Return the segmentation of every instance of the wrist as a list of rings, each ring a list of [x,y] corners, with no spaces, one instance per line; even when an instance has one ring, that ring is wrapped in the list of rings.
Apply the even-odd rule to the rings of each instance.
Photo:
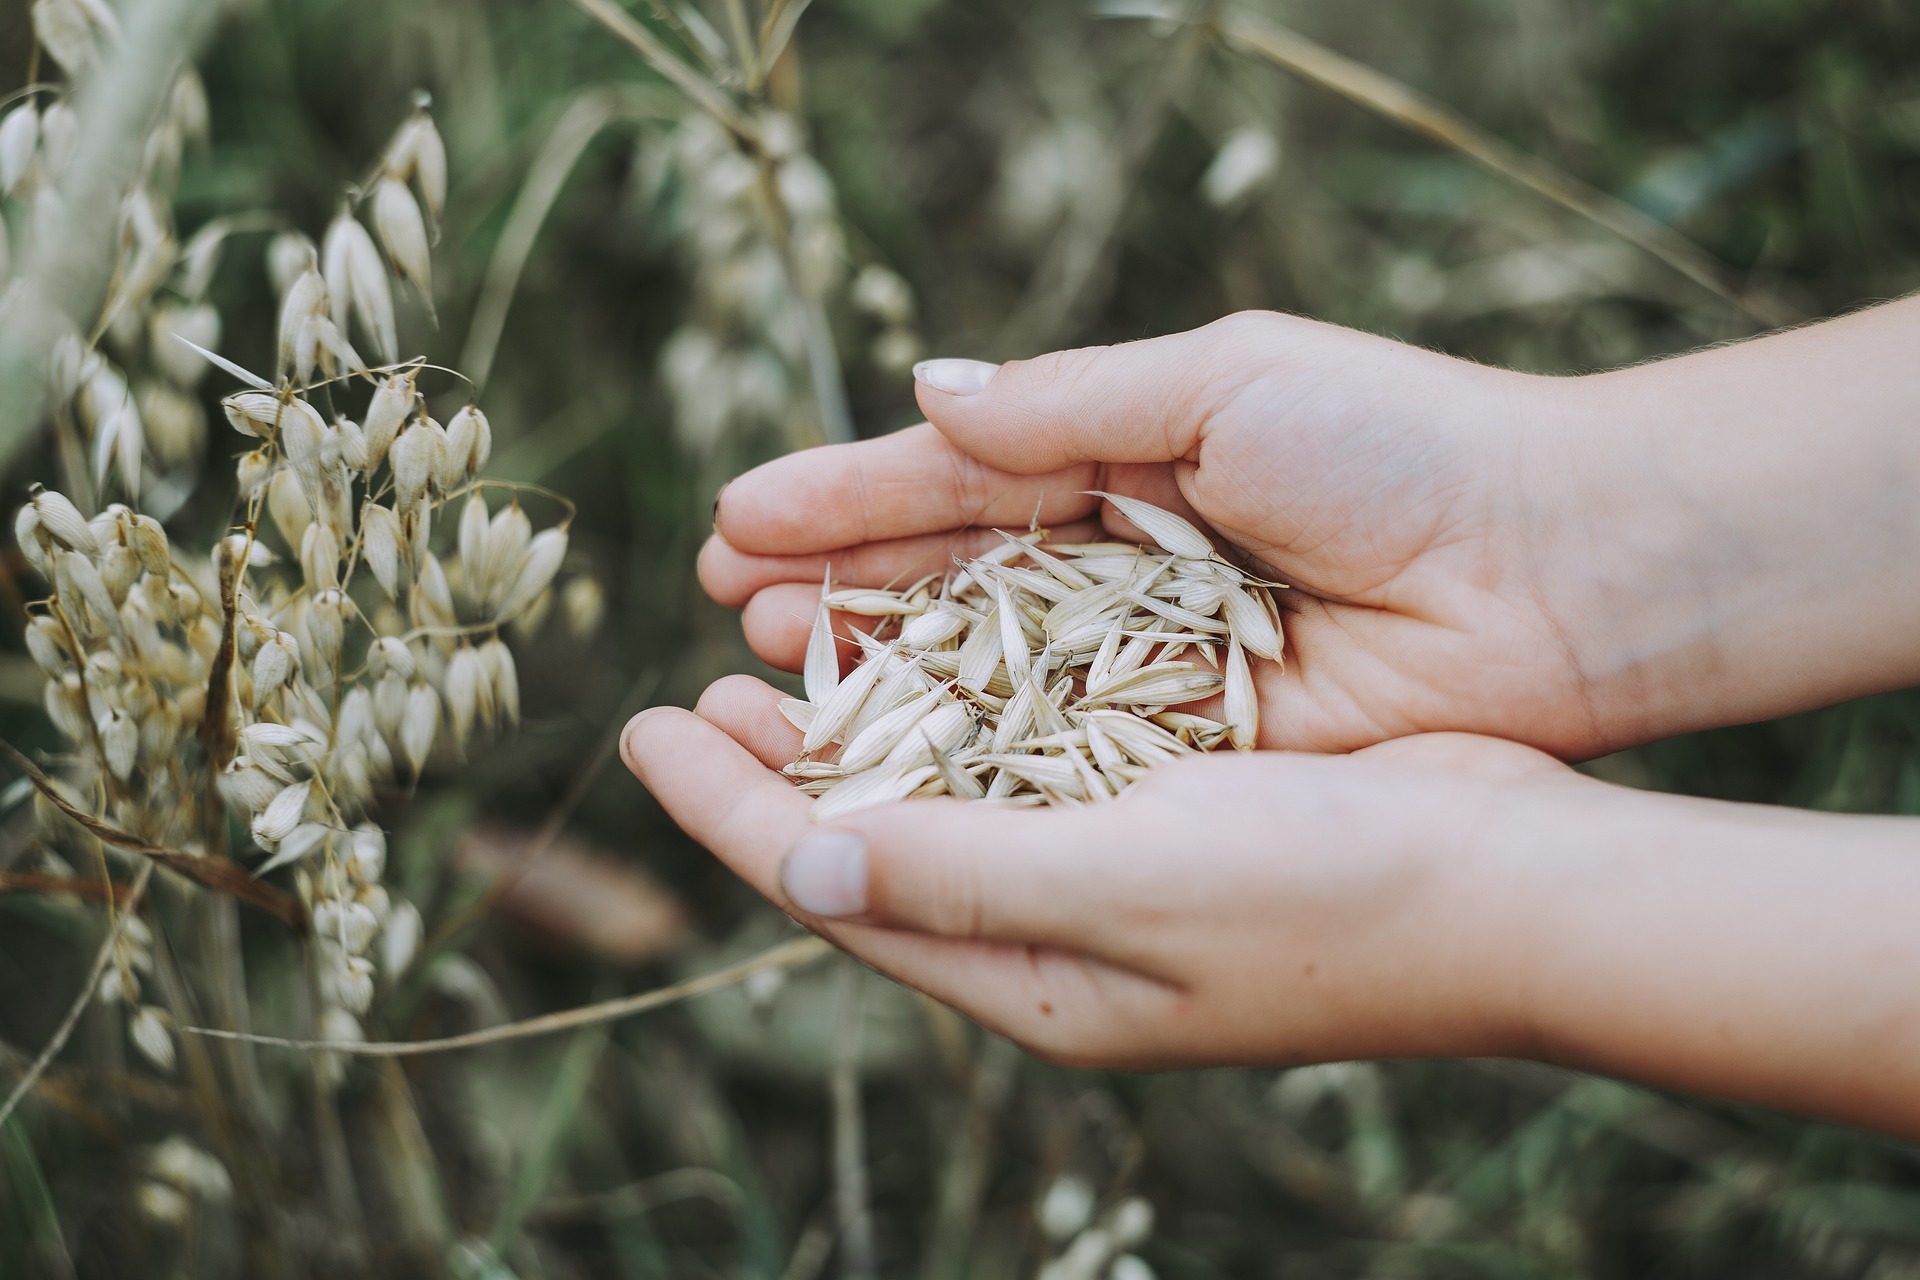
[[[1913,324],[1895,307],[1838,322],[1645,366],[1581,377],[1531,380],[1528,404],[1533,426],[1522,431],[1523,489],[1536,538],[1530,571],[1543,607],[1562,637],[1600,751],[1703,727],[1769,718],[1920,680],[1920,659],[1904,641],[1920,623],[1920,598],[1911,573],[1911,548],[1920,537],[1920,441],[1909,424],[1920,407],[1893,348],[1910,341]]]

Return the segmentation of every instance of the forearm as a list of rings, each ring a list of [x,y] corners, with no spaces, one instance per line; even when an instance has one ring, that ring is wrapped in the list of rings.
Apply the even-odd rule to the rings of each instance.
[[[1540,552],[1557,614],[1570,620],[1577,657],[1611,739],[1624,744],[1708,725],[1758,720],[1920,681],[1920,479],[1920,299],[1912,299],[1828,323],[1658,364],[1568,381],[1549,397],[1556,419],[1545,424],[1540,470],[1555,472],[1552,536]]]
[[[1524,1055],[1668,1087],[1743,1100],[1920,1138],[1920,933],[1913,916],[1920,899],[1920,821],[1841,816],[1609,791],[1576,823],[1562,808],[1536,826],[1537,838],[1509,846],[1507,872],[1528,890],[1508,900],[1543,904],[1510,924],[1526,948],[1514,1007],[1522,1011],[1515,1049]]]

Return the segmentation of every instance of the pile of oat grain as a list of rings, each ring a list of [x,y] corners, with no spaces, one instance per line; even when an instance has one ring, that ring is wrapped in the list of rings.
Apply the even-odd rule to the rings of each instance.
[[[1163,760],[1228,744],[1245,751],[1256,744],[1259,714],[1248,655],[1279,663],[1284,645],[1279,613],[1264,583],[1220,559],[1206,535],[1179,516],[1137,499],[1097,492],[1151,538],[1158,549],[1110,542],[1054,546],[1038,529],[968,561],[952,576],[932,575],[901,589],[824,587],[804,663],[807,700],[784,700],[781,713],[804,734],[801,756],[784,770],[803,790],[820,797],[812,816],[819,821],[913,796],[945,794],[1017,805],[1073,804],[1112,798]],[[841,680],[832,615],[838,611],[881,620],[871,635],[854,630],[862,660]],[[1174,709],[1224,693],[1224,722]]]

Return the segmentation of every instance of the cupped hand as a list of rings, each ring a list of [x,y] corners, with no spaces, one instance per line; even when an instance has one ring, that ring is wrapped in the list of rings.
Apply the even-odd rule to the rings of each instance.
[[[1600,718],[1581,670],[1585,628],[1548,606],[1548,526],[1573,500],[1574,478],[1553,446],[1556,381],[1488,369],[1367,335],[1285,316],[1249,312],[1188,333],[1118,346],[1064,352],[997,367],[962,361],[931,361],[917,390],[931,423],[867,442],[808,450],[764,465],[727,486],[716,508],[716,533],[701,556],[701,579],[717,601],[744,609],[748,641],[771,664],[797,671],[823,570],[845,585],[888,585],[940,571],[1037,518],[1060,541],[1139,533],[1089,489],[1141,497],[1204,523],[1230,553],[1293,587],[1279,594],[1288,624],[1286,663],[1259,668],[1263,747],[1340,752],[1412,733],[1451,730],[1498,734],[1571,758],[1615,746],[1621,733]]]
[[[1338,758],[1279,752],[1220,753],[1161,766],[1113,802],[1044,811],[921,799],[814,825],[809,800],[775,770],[799,751],[798,735],[777,712],[778,691],[742,675],[709,688],[696,714],[669,707],[642,713],[623,738],[624,758],[673,818],[762,894],[846,950],[1051,1060],[1082,1065],[1141,1067],[1514,1052],[1526,1033],[1524,974],[1512,964],[1516,922],[1532,921],[1505,861],[1529,815],[1544,811],[1567,821],[1595,793],[1610,790],[1525,747],[1460,734],[1410,738]]]

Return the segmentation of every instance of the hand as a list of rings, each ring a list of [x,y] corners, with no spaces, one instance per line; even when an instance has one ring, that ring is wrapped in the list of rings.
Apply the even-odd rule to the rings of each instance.
[[[716,506],[716,533],[701,556],[701,579],[719,602],[746,608],[744,626],[753,649],[774,665],[798,670],[822,572],[830,563],[836,583],[878,586],[948,569],[951,556],[997,544],[992,528],[1023,529],[1036,517],[1060,542],[1097,536],[1095,488],[1141,497],[1204,523],[1264,573],[1294,584],[1279,596],[1288,618],[1287,664],[1257,667],[1265,747],[1342,751],[1412,733],[1451,728],[1498,734],[1575,756],[1605,743],[1581,676],[1578,633],[1541,603],[1542,522],[1570,486],[1548,455],[1522,446],[1550,410],[1552,381],[1490,370],[1384,340],[1284,316],[1248,313],[1175,337],[1054,355],[1000,367],[936,360],[934,376],[993,377],[967,394],[921,382],[920,401],[932,424],[860,444],[815,449],[772,462],[734,481]],[[1102,522],[1117,535],[1138,539],[1140,533],[1109,507]]]
[[[716,683],[693,714],[670,708],[643,713],[623,741],[627,761],[678,822],[764,895],[852,953],[1056,1062],[1132,1067],[1512,1052],[1517,989],[1501,948],[1507,896],[1484,852],[1520,793],[1550,795],[1603,789],[1535,751],[1459,734],[1409,739],[1343,757],[1227,752],[1164,765],[1114,803],[1042,812],[927,800],[856,814],[819,828],[808,822],[809,801],[774,770],[798,752],[799,736],[777,712],[778,691],[744,675]]]
[[[1910,567],[1920,536],[1920,397],[1907,370],[1920,321],[1917,299],[1821,325],[1619,373],[1554,380],[1492,370],[1366,335],[1280,315],[1244,313],[1187,334],[994,366],[935,360],[917,390],[931,424],[870,441],[791,454],[741,477],[723,492],[700,574],[715,599],[744,608],[748,640],[773,665],[798,669],[823,568],[845,584],[876,585],[938,571],[1036,517],[1064,541],[1096,535],[1094,488],[1142,497],[1197,520],[1294,589],[1279,594],[1290,628],[1287,665],[1258,671],[1264,746],[1338,752],[1416,732],[1469,731],[1511,738],[1572,759],[1703,726],[1766,718],[1920,681],[1920,578]],[[1102,523],[1124,537],[1136,533],[1109,509]]]
[[[1806,814],[1635,792],[1589,780],[1525,747],[1460,734],[1413,737],[1335,758],[1284,753],[1216,754],[1161,766],[1115,801],[1071,809],[1011,810],[944,799],[911,801],[813,825],[807,798],[773,770],[795,755],[798,735],[777,712],[778,691],[747,677],[729,677],[706,692],[697,714],[666,707],[639,716],[623,737],[624,758],[680,825],[778,906],[865,961],[1058,1063],[1129,1068],[1411,1056],[1522,1056],[1859,1123],[1920,1139],[1920,941],[1910,923],[1920,890],[1915,821]]]

